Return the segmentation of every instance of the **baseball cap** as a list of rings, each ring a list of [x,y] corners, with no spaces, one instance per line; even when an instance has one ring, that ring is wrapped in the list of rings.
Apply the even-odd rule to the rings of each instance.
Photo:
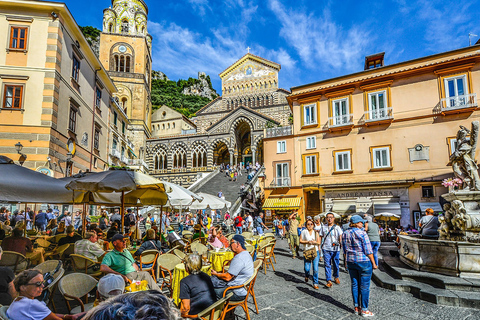
[[[112,238],[112,242],[114,242],[118,240],[123,240],[124,238],[128,238],[128,236],[125,236],[121,234],[115,234]]]
[[[233,236],[232,240],[234,240],[240,244],[242,248],[246,250],[245,243],[245,238],[243,236],[239,235],[234,235],[236,236]]]
[[[354,224],[359,223],[357,222],[362,222],[364,223],[368,221],[364,219],[359,215],[354,215],[350,218],[350,222]]]
[[[123,293],[125,289],[125,282],[122,276],[115,274],[107,274],[99,280],[97,287],[99,294],[104,297],[107,298]],[[111,294],[112,291],[118,291],[121,293],[115,293]]]

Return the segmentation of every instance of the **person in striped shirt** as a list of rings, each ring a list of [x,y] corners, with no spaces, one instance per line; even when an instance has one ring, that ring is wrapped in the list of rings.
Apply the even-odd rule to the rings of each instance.
[[[344,258],[351,280],[351,284],[355,313],[361,314],[364,318],[374,316],[372,312],[368,310],[370,287],[370,282],[373,270],[378,268],[375,262],[371,245],[367,234],[363,229],[366,221],[360,215],[353,215],[350,219],[350,227],[343,233],[342,240],[342,245],[344,252]],[[361,296],[361,301],[359,306],[359,299]]]

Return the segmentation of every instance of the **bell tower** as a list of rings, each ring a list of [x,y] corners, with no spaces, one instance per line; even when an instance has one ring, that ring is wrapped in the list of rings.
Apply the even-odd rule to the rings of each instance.
[[[146,145],[146,139],[151,136],[151,115],[152,111],[151,98],[151,67],[152,63],[151,52],[152,37],[147,32],[147,22],[148,8],[144,0],[112,0],[111,6],[103,11],[103,28],[100,38],[100,47],[99,54],[100,60],[114,82],[118,90],[115,98],[129,120],[127,134],[130,141],[133,142],[135,155],[140,159],[144,159],[144,152]]]

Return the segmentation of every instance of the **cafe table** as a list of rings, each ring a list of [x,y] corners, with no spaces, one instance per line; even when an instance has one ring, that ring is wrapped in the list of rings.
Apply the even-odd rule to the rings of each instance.
[[[179,297],[180,291],[180,281],[184,278],[188,276],[188,275],[185,269],[185,265],[182,263],[178,263],[175,267],[173,274],[172,286],[173,290],[172,297],[176,305],[179,305],[180,301]],[[211,276],[211,264],[207,264],[209,265],[204,265],[201,270],[201,271],[206,273]]]
[[[212,267],[215,271],[220,272],[222,272],[223,264],[226,261],[232,260],[234,256],[234,253],[230,250],[221,249],[218,251],[214,250],[210,250],[209,252],[210,262],[212,263]]]

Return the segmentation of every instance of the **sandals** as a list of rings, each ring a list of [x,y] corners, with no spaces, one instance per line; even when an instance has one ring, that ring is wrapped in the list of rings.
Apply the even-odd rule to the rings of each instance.
[[[309,277],[305,277],[305,283],[308,283]]]

